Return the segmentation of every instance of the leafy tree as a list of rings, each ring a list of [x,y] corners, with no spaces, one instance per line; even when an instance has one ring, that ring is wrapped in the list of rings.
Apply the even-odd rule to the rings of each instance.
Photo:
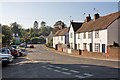
[[[33,27],[34,29],[38,29],[38,25],[39,25],[37,21],[35,21]]]
[[[45,27],[46,26],[46,22],[42,21],[41,23],[41,27]]]
[[[7,25],[2,25],[2,39],[3,45],[6,45],[10,43],[10,40],[12,40],[12,33],[11,28]]]
[[[59,29],[60,31],[60,28],[58,27],[54,27],[52,31],[54,35]]]
[[[17,34],[17,32],[20,37],[21,35],[20,31],[21,25],[19,24],[16,23],[18,22],[13,22],[15,23],[11,23],[10,26],[13,33]]]

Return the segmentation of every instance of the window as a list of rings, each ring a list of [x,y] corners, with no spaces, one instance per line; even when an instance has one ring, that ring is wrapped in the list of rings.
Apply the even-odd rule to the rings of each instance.
[[[70,46],[72,50],[73,47],[73,43],[72,42]]]
[[[80,33],[78,33],[78,39],[80,39]]]
[[[78,42],[78,49],[80,49],[80,44]]]
[[[91,32],[88,32],[88,37],[90,40],[91,36]]]
[[[95,52],[100,52],[100,44],[99,43],[95,43]]]
[[[72,32],[70,35],[71,39],[72,37]]]
[[[83,37],[85,40],[86,36],[86,32],[84,32]]]
[[[88,43],[83,43],[83,47],[85,51],[86,49],[86,44]]]
[[[63,41],[63,36],[61,36],[61,41]]]
[[[99,31],[95,31],[95,38],[99,38]]]

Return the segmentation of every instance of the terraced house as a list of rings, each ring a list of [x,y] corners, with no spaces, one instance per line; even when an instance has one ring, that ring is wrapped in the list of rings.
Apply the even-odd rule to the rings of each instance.
[[[120,30],[120,26],[118,24],[120,20],[120,11],[118,12],[116,12],[105,16],[101,16],[101,18],[98,13],[94,14],[94,19],[91,19],[90,15],[90,13],[88,17],[86,17],[86,19],[84,23],[82,25],[76,32],[76,41],[77,49],[85,50],[95,52],[101,52],[106,53],[107,51],[107,46],[112,45],[113,45],[114,41],[115,42],[119,44],[120,44],[120,41],[118,39],[120,36],[119,34],[118,36],[118,30]]]
[[[65,44],[63,45],[68,44],[69,44],[69,35],[68,30],[69,32],[69,27],[65,28],[62,27],[60,31],[59,29],[55,34],[53,38],[53,48],[56,48],[58,44]]]

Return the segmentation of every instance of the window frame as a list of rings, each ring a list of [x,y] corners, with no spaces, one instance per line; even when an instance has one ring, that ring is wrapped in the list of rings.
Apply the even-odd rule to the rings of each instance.
[[[83,35],[83,39],[86,39],[86,32],[84,32]]]
[[[95,38],[99,38],[99,31],[95,31]]]

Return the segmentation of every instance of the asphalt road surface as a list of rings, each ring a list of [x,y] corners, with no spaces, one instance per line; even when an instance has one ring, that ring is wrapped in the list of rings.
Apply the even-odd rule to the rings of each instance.
[[[24,56],[16,58],[13,62],[2,68],[2,77],[5,78],[78,78],[76,79],[83,78],[118,78],[118,62],[116,61],[109,61],[99,60],[83,58],[79,58],[71,56],[59,54],[49,50],[47,50],[44,48],[39,44],[40,45],[35,45],[35,48],[32,49],[28,48],[27,51]]]

